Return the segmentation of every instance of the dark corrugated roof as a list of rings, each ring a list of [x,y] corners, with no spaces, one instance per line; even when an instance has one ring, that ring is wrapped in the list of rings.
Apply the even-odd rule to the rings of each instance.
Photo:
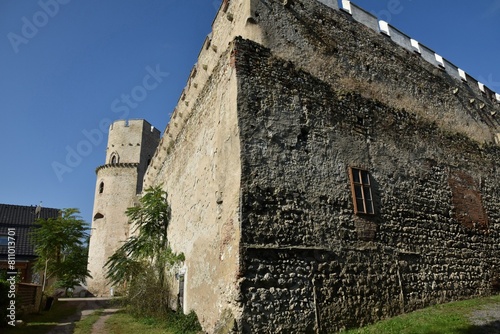
[[[35,257],[33,246],[31,244],[29,238],[29,232],[31,227],[33,227],[38,215],[35,215],[37,206],[22,206],[16,205],[0,204],[0,235],[4,235],[7,234],[9,228],[15,228],[16,237],[16,259],[21,260]],[[40,209],[39,218],[45,219],[58,217],[60,209],[50,208],[42,208]],[[0,246],[0,259],[6,259],[7,250],[8,250],[6,246]]]

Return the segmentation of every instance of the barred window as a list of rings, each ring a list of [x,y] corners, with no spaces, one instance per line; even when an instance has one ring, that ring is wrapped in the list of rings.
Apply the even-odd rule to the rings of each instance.
[[[365,170],[357,168],[349,167],[349,175],[354,206],[354,214],[367,214],[371,215],[375,214],[372,192],[372,186],[369,172]]]

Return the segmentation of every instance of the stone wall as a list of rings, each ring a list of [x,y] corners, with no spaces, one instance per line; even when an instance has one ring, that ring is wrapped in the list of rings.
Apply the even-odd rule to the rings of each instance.
[[[244,312],[239,326],[243,333],[269,332],[278,333],[328,331],[354,327],[437,303],[492,293],[492,280],[499,272],[499,221],[500,197],[497,173],[500,149],[492,143],[480,144],[459,132],[401,108],[395,108],[361,93],[346,92],[341,85],[320,80],[291,62],[274,55],[272,51],[247,40],[238,39],[235,47],[238,82],[238,118],[241,142],[242,186],[242,245],[243,253],[241,293]],[[354,215],[348,172],[348,167],[359,167],[369,171],[372,178],[376,214],[372,216]],[[442,97],[430,95],[419,96],[423,103],[432,106]],[[408,70],[403,63],[390,63],[399,71]],[[428,81],[437,83],[442,80],[439,73]]]
[[[272,51],[274,55],[292,63],[298,68],[344,92],[358,92],[366,98],[380,101],[389,106],[399,109],[404,109],[420,118],[435,122],[441,127],[454,132],[458,131],[479,142],[492,142],[500,124],[499,115],[500,108],[497,99],[480,91],[477,81],[471,79],[465,83],[425,60],[422,56],[399,45],[386,36],[358,22],[348,13],[330,8],[315,0],[302,0],[288,1],[285,7],[282,1],[259,1],[255,6],[259,19],[258,25],[262,32],[262,41],[258,42]]]
[[[433,51],[423,44],[415,40],[384,21],[348,0],[342,0],[342,10],[351,15],[353,19],[368,27],[377,33],[379,32],[387,36],[395,43],[411,52],[415,52],[428,62],[441,70],[446,71],[451,77],[468,84],[471,88],[477,89],[489,99],[495,102],[500,102],[500,94],[496,93],[482,83],[479,82],[463,70]]]

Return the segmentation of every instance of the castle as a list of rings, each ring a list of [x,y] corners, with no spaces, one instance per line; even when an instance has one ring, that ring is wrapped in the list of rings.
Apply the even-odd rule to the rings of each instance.
[[[106,164],[98,168],[89,264],[93,277],[88,286],[98,294],[110,292],[101,273],[106,258],[128,234],[124,209],[135,204],[142,189],[161,183],[168,193],[173,216],[168,233],[173,250],[187,257],[177,276],[183,311],[195,310],[207,333],[321,333],[359,326],[433,304],[490,294],[499,289],[500,266],[500,181],[497,174],[500,163],[500,96],[430,49],[347,0],[340,7],[335,0],[224,0],[163,136],[144,121],[115,121],[110,132]]]

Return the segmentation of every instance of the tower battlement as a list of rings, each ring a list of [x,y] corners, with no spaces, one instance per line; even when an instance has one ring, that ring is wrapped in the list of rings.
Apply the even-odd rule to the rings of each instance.
[[[354,20],[362,24],[376,32],[383,34],[389,38],[395,43],[404,48],[421,56],[425,61],[442,70],[455,79],[466,84],[479,95],[482,95],[493,103],[500,103],[500,95],[485,85],[474,78],[465,71],[437,53],[425,45],[412,38],[385,21],[379,19],[373,14],[352,2],[348,0],[341,0],[341,10],[351,15]]]
[[[126,120],[117,120],[113,122],[110,126],[109,130],[112,131],[115,129],[120,128],[128,128],[132,130],[137,126],[142,126],[144,132],[148,132],[148,128],[151,133],[156,133],[160,136],[160,130],[156,128],[147,121],[143,119],[130,119]]]

